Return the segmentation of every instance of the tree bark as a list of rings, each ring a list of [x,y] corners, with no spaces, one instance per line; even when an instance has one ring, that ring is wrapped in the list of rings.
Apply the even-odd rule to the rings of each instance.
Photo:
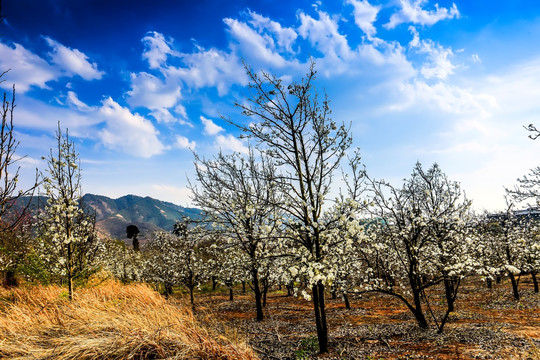
[[[518,289],[518,282],[514,274],[510,272],[509,273],[509,277],[511,281],[514,299],[516,300],[520,300],[520,297]]]
[[[454,300],[454,284],[452,280],[450,279],[444,279],[445,295],[447,303],[447,308],[448,312],[452,312],[455,311]]]
[[[229,301],[233,301],[234,299],[233,288],[231,287],[233,286],[229,287]]]
[[[349,296],[345,293],[344,292],[343,297],[345,304],[347,310],[350,310],[351,309],[350,304],[348,297]]]
[[[10,287],[17,287],[18,285],[18,281],[16,277],[15,276],[15,271],[13,270],[7,270],[5,273],[4,286],[9,288]]]
[[[258,277],[258,273],[257,269],[252,269],[252,274],[253,288],[255,296],[256,310],[256,320],[261,322],[264,318],[262,306],[262,296]]]
[[[313,286],[312,289],[312,300],[313,302],[316,321],[316,325],[318,341],[319,345],[319,353],[323,354],[328,352],[328,333],[326,321],[325,307],[324,294],[324,285],[320,283]]]

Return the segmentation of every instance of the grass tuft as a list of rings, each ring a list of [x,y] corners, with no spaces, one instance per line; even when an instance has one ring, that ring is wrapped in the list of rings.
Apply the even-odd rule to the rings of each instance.
[[[237,339],[231,340],[213,333],[197,323],[190,309],[178,303],[168,302],[147,286],[142,284],[123,285],[111,280],[96,287],[77,290],[73,303],[63,296],[64,289],[54,286],[39,286],[10,289],[0,289],[0,358],[37,359],[169,359],[258,359],[245,343]]]

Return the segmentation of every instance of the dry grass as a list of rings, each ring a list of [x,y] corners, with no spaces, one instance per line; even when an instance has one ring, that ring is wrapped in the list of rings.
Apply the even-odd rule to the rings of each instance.
[[[64,289],[52,286],[46,287],[37,286],[6,290],[0,290],[0,358],[23,359],[257,359],[252,351],[241,341],[228,339],[211,332],[198,324],[190,310],[181,304],[168,302],[148,287],[141,284],[123,285],[110,281],[96,287],[81,289],[76,292],[74,302],[69,302],[66,298]]]

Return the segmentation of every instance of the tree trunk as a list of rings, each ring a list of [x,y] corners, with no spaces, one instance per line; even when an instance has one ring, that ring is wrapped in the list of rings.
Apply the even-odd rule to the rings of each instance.
[[[499,275],[497,275],[496,278],[496,284],[500,284],[502,280],[502,277]]]
[[[242,281],[242,293],[245,294],[246,292],[246,282],[244,281]]]
[[[328,332],[327,327],[325,310],[324,291],[324,285],[320,283],[313,286],[312,289],[312,300],[313,302],[316,321],[317,334],[319,346],[319,352],[322,354],[328,352]]]
[[[516,300],[520,300],[520,297],[518,289],[518,282],[514,274],[510,272],[509,273],[509,277],[511,281],[514,299]]]
[[[537,277],[537,273],[533,271],[532,273],[531,271],[531,275],[534,286],[534,291],[535,293],[539,293],[539,286]]]
[[[335,287],[333,286],[332,285],[331,293],[331,297],[333,300],[337,299],[337,292]]]
[[[263,307],[266,307],[267,301],[267,294],[269,287],[268,277],[262,280],[263,286]]]
[[[233,290],[232,286],[230,287],[229,288],[229,301],[233,301],[234,299]]]
[[[454,297],[453,299],[454,293],[454,285],[452,280],[448,279],[444,279],[445,295],[447,303],[447,309],[450,313],[455,311],[454,302]]]
[[[492,289],[493,286],[493,282],[491,278],[489,276],[486,280],[487,287],[488,289]]]
[[[215,291],[217,287],[217,278],[216,276],[212,276],[212,291]]]
[[[73,299],[73,252],[72,243],[68,243],[68,257],[67,261],[68,265],[67,273],[68,279],[68,296],[70,301],[74,300]]]
[[[256,310],[256,320],[261,322],[264,318],[262,307],[262,302],[261,300],[262,296],[260,288],[258,276],[258,272],[256,269],[252,269],[252,274],[253,288],[255,296]]]
[[[7,287],[17,287],[18,285],[18,281],[16,277],[15,276],[15,271],[13,270],[7,270],[5,273],[4,286]]]
[[[189,286],[190,296],[190,301],[193,309],[195,307],[194,302],[194,286]]]
[[[288,296],[292,296],[293,294],[294,288],[294,284],[293,282],[289,282],[291,283],[287,284],[286,289],[287,287],[287,294]]]
[[[424,315],[422,310],[421,299],[421,295],[419,290],[417,289],[413,289],[414,304],[415,304],[413,312],[414,315],[420,328],[425,329],[429,328],[428,327],[427,321]]]
[[[350,304],[348,297],[349,296],[345,293],[343,293],[343,297],[345,304],[347,310],[350,310],[351,309]]]

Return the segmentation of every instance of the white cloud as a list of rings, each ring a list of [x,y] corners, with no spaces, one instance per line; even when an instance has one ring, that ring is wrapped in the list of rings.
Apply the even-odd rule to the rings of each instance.
[[[68,91],[67,98],[68,103],[72,105],[78,110],[83,112],[87,112],[93,110],[93,108],[89,106],[80,100],[79,99],[76,93],[72,91]]]
[[[277,48],[288,52],[293,53],[292,45],[293,45],[298,35],[294,29],[286,27],[282,27],[282,25],[272,20],[271,19],[250,11],[249,14],[252,19],[248,22],[255,28],[261,33],[268,29],[269,33],[277,38]],[[273,42],[269,41],[270,44],[274,45]]]
[[[186,137],[179,135],[176,138],[175,147],[179,148],[180,149],[186,149],[195,150],[196,146],[196,142],[195,141],[191,141]]]
[[[164,66],[167,60],[168,55],[179,56],[178,52],[172,49],[173,39],[166,40],[163,34],[159,33],[155,31],[151,31],[146,34],[142,41],[145,47],[142,57],[147,60],[149,65],[151,69],[156,69]]]
[[[202,116],[200,116],[201,122],[203,123],[204,127],[204,133],[211,136],[215,135],[225,130],[221,127],[215,124],[213,121]]]
[[[99,132],[101,141],[106,147],[124,152],[139,157],[148,158],[161,153],[165,150],[165,146],[157,138],[158,132],[154,127],[150,121],[137,114],[130,113],[130,110],[121,106],[110,97],[102,101],[102,106],[99,111],[99,115],[105,120],[106,124],[104,129]]]
[[[181,91],[179,86],[172,81],[164,82],[153,75],[145,72],[139,73],[131,73],[131,90],[127,92],[127,96],[128,103],[132,106],[140,106],[152,109],[171,108],[175,106],[181,97]]]
[[[247,154],[249,151],[242,141],[232,135],[228,134],[229,135],[217,135],[215,143],[216,147],[222,150],[230,150],[236,152]]]
[[[454,2],[451,8],[442,8],[437,4],[435,4],[435,10],[426,10],[421,7],[428,1],[426,0],[400,0],[401,8],[398,12],[392,14],[390,21],[383,26],[388,29],[392,29],[403,23],[409,23],[418,24],[423,26],[428,25],[432,25],[442,20],[455,18],[459,18],[460,14]]]
[[[170,66],[165,70],[163,70],[164,75],[173,79],[179,79],[185,82],[190,88],[216,87],[220,96],[227,93],[232,84],[238,84],[245,85],[247,82],[247,77],[238,57],[233,53],[228,53],[214,48],[207,50],[201,47],[197,47],[197,51],[189,54],[182,54],[181,57],[186,67],[178,67]]]
[[[284,67],[287,63],[287,62],[279,53],[272,37],[259,34],[256,30],[247,25],[247,24],[231,18],[226,18],[223,22],[228,26],[228,30],[231,35],[237,42],[243,55],[253,60],[271,65],[280,68]]]
[[[97,80],[101,79],[105,72],[98,70],[96,63],[90,63],[88,60],[88,56],[76,49],[69,48],[54,40],[49,37],[43,37],[51,48],[53,52],[49,52],[48,55],[53,63],[57,65],[61,71],[65,73],[69,76],[77,75],[86,80]]]
[[[354,6],[354,14],[355,22],[360,29],[368,36],[374,36],[376,33],[376,29],[374,23],[377,19],[378,13],[381,7],[372,5],[366,0],[347,0],[348,3]]]
[[[493,115],[498,107],[496,99],[488,93],[476,91],[471,89],[465,89],[461,87],[440,82],[432,85],[429,85],[422,81],[413,81],[399,85],[399,94],[394,95],[395,103],[388,108],[394,111],[402,111],[413,106],[438,111],[442,111],[453,114],[472,116],[479,118],[485,118]]]
[[[0,83],[1,88],[11,89],[14,83],[18,92],[23,93],[29,90],[30,87],[35,86],[44,89],[49,89],[47,82],[55,80],[59,74],[57,70],[46,61],[38,56],[29,51],[22,46],[15,43],[13,48],[0,42],[0,67],[1,71],[10,70],[2,79],[4,82]]]
[[[301,23],[300,27],[298,29],[300,35],[304,38],[309,40],[312,46],[314,47],[327,57],[335,59],[348,59],[352,56],[352,52],[349,46],[345,35],[340,34],[338,28],[337,20],[331,18],[326,12],[318,11],[319,19],[317,20],[308,15],[303,12],[299,15]]]
[[[454,54],[450,48],[446,48],[436,43],[429,39],[425,40],[420,40],[419,34],[415,27],[411,26],[410,25],[409,30],[413,35],[413,40],[409,43],[409,47],[418,53],[427,55],[427,60],[422,64],[420,72],[427,79],[437,78],[445,80],[448,76],[453,74],[456,67],[448,58],[454,56]]]

